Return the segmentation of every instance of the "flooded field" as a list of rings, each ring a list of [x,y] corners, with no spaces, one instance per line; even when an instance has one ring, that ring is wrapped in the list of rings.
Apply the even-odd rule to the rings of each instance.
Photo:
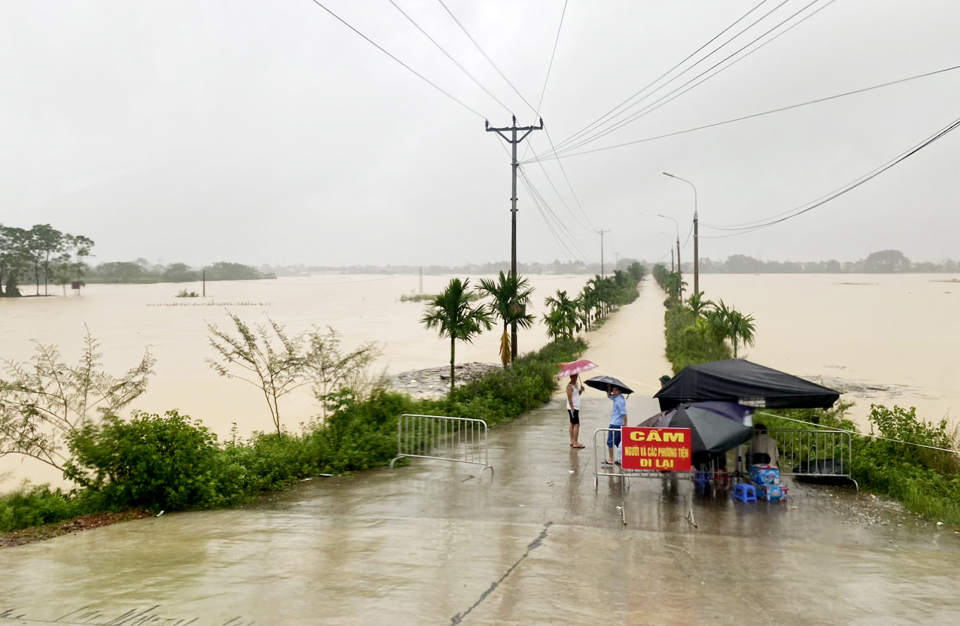
[[[76,362],[82,349],[85,328],[99,341],[106,370],[118,376],[138,363],[147,346],[157,360],[147,392],[132,407],[157,414],[172,409],[199,419],[221,437],[226,437],[235,422],[241,435],[272,428],[264,397],[252,385],[219,377],[206,361],[218,356],[209,343],[208,323],[229,329],[228,310],[250,324],[269,322],[267,316],[294,334],[315,325],[340,331],[344,350],[373,340],[384,350],[374,369],[393,373],[449,364],[449,341],[422,326],[425,303],[401,301],[401,296],[419,293],[419,276],[324,275],[273,280],[206,283],[207,298],[175,298],[179,290],[202,292],[202,284],[90,285],[78,296],[0,300],[0,358],[23,362],[33,354],[36,343],[58,346],[66,362]],[[0,490],[12,488],[23,479],[59,482],[59,473],[32,461],[2,459],[0,467]],[[282,422],[294,431],[321,411],[308,388],[302,388],[281,400]],[[589,276],[530,276],[535,292],[530,312],[541,317],[544,298],[563,288],[575,297]],[[457,344],[457,362],[499,362],[499,332],[495,330],[481,334],[472,344]],[[522,331],[518,343],[522,352],[538,348],[548,341],[544,327],[539,324],[532,330]],[[450,276],[423,276],[423,293],[436,295],[450,281]]]
[[[265,323],[268,316],[296,333],[313,325],[333,327],[342,334],[345,349],[369,340],[382,344],[383,354],[376,366],[389,374],[442,365],[449,361],[449,344],[421,325],[424,303],[401,302],[401,296],[419,292],[418,276],[327,275],[266,281],[208,283],[206,298],[176,298],[181,289],[201,292],[201,284],[91,285],[79,296],[0,300],[0,357],[21,361],[31,357],[35,342],[57,345],[68,362],[78,359],[86,327],[99,340],[107,370],[119,374],[137,363],[147,346],[158,361],[147,392],[133,407],[158,414],[173,408],[201,420],[223,438],[235,422],[241,434],[271,428],[264,400],[251,385],[218,377],[205,361],[216,355],[208,343],[207,323],[226,328],[228,310],[250,323]],[[926,420],[955,415],[960,405],[960,337],[951,324],[960,317],[960,286],[948,275],[701,275],[705,297],[718,299],[756,316],[757,343],[743,352],[750,360],[836,386],[857,403],[853,414],[863,424],[871,402],[915,406]],[[638,352],[615,351],[608,373],[624,376],[652,395],[656,379],[667,367],[659,343],[648,343]],[[0,460],[0,489],[8,489],[26,477],[36,481],[59,481],[58,474],[31,462]],[[561,288],[577,294],[588,276],[530,276],[536,291],[531,312],[540,317],[544,298]],[[492,331],[457,347],[457,362],[498,362],[499,332]],[[616,317],[590,342],[615,346],[629,333],[662,338],[662,331],[636,328],[640,321]],[[320,412],[309,390],[285,398],[284,423],[294,429]],[[547,339],[543,325],[519,335],[521,351],[539,348]],[[423,292],[438,293],[450,276],[424,276]],[[659,314],[643,315],[643,325],[663,325]],[[648,279],[644,289],[658,289]],[[647,301],[657,307],[658,296]],[[616,334],[605,332],[615,324]]]
[[[756,345],[743,351],[747,359],[815,380],[844,392],[843,399],[856,401],[852,414],[864,427],[871,403],[916,407],[919,417],[933,422],[947,417],[954,425],[960,422],[960,334],[954,327],[960,316],[960,284],[956,275],[933,274],[879,275],[707,275],[700,276],[700,285],[707,298],[718,299],[756,317]]]

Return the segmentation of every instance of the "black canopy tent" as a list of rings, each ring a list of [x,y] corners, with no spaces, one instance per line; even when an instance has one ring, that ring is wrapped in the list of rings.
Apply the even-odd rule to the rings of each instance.
[[[654,397],[659,399],[661,410],[665,411],[685,402],[715,401],[732,402],[759,408],[830,408],[840,396],[839,392],[795,376],[741,359],[716,361],[687,366],[657,392]]]

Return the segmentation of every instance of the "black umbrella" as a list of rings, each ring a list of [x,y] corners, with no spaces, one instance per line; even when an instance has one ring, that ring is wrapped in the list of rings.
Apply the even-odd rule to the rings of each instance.
[[[598,376],[584,381],[585,384],[593,388],[607,392],[611,390],[612,387],[616,387],[620,389],[623,394],[632,394],[634,391],[617,379],[609,376]]]
[[[686,403],[645,420],[638,426],[661,428],[689,428],[692,432],[692,453],[704,452],[722,453],[750,440],[752,436],[751,420],[746,419],[753,414],[753,409],[733,403],[723,402],[702,402],[698,403]]]

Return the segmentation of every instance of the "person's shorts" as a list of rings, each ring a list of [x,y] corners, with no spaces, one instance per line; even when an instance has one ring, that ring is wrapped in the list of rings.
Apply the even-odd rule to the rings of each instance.
[[[621,443],[621,426],[617,425],[611,425],[608,427],[615,430],[608,431],[607,436],[607,447],[611,448],[615,447],[619,447]]]
[[[571,425],[580,425],[579,414],[579,409],[572,410],[568,409],[569,416]]]

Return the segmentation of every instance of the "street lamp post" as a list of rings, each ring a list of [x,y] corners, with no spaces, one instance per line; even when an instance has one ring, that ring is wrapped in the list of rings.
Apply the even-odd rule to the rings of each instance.
[[[698,296],[699,292],[698,271],[699,265],[698,240],[698,213],[697,190],[695,185],[690,181],[666,172],[663,172],[664,175],[684,182],[690,185],[694,189],[695,208],[693,220],[694,240],[694,294]]]
[[[682,293],[682,270],[680,258],[679,224],[678,224],[677,220],[669,216],[658,214],[659,217],[674,221],[676,230],[676,245],[677,267],[677,272],[680,276],[679,286],[680,285],[679,297],[681,301],[683,300]]]

